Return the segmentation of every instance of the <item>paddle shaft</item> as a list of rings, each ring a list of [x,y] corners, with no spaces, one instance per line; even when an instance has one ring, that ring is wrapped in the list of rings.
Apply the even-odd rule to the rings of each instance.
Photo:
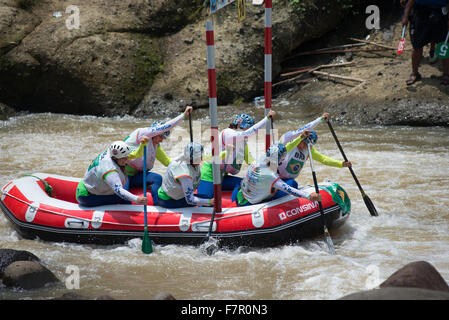
[[[142,241],[142,252],[146,254],[150,254],[153,251],[151,241],[148,232],[147,211],[147,206],[148,205],[144,204],[144,233]],[[147,195],[147,174],[146,170],[147,152],[147,148],[146,144],[144,144],[144,148],[143,153],[144,151],[143,160],[143,196],[146,197]]]
[[[324,212],[321,201],[318,201],[320,212],[320,214],[323,226],[325,241],[327,244],[329,248],[330,253],[332,254],[336,254],[334,246],[327,227]],[[316,193],[319,194],[319,190],[316,175],[314,168],[312,156],[311,151],[310,144],[307,144],[310,162],[314,184],[315,190]]]
[[[307,146],[308,148],[309,157],[312,173],[313,180],[316,194],[319,194],[319,190],[317,181],[316,174],[314,168],[311,152],[309,143]],[[325,227],[326,227],[326,223],[321,201],[318,201],[319,205],[322,222]]]
[[[193,136],[192,123],[191,114],[189,111],[189,122],[190,138],[190,142],[193,142]],[[190,164],[193,165],[193,153],[191,150],[190,155]]]
[[[353,167],[348,167],[348,168],[362,195],[364,201],[369,211],[372,216],[378,216],[377,210],[376,209],[370,198],[366,194],[363,189],[354,172],[352,168]],[[330,130],[339,149],[346,163],[348,160],[343,149],[335,132],[330,121],[328,119],[327,123]]]
[[[330,120],[328,120],[327,123],[331,132],[338,147],[346,163],[348,160],[340,143],[331,124]],[[359,189],[363,197],[365,194],[365,193],[356,176],[352,168],[350,167],[348,167]]]
[[[215,216],[215,209],[213,209],[212,218],[211,218],[209,227],[208,232],[206,237],[206,241],[208,241],[211,235],[212,230],[213,226],[213,224]]]
[[[146,197],[147,189],[147,185],[146,166],[146,157],[147,147],[148,146],[144,145],[144,149],[143,154],[144,152],[143,159],[143,196]],[[144,217],[145,229],[147,229],[147,206],[145,203],[144,208]]]
[[[193,137],[192,122],[191,115],[190,111],[188,115],[189,117],[189,121],[190,137],[190,142],[193,142]]]

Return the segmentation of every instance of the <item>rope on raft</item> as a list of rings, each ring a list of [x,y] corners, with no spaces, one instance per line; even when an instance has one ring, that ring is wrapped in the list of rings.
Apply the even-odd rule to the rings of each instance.
[[[40,211],[49,213],[70,218],[78,219],[82,221],[98,223],[99,221],[91,219],[78,217],[72,215],[54,211],[48,209],[40,208],[35,208],[32,204],[27,202],[12,195],[7,192],[0,190],[0,194],[6,195],[35,209]],[[249,212],[243,212],[232,215],[221,217],[215,218],[214,221],[222,220],[235,217],[252,214],[252,213],[261,209],[267,204],[261,206],[256,210],[252,210]],[[102,224],[106,224],[122,226],[139,227],[144,227],[144,224],[128,224],[115,222],[105,221],[101,221]],[[175,225],[148,225],[148,227],[180,227],[180,223]],[[211,219],[206,220],[198,221],[189,223],[190,227],[197,224],[201,224],[206,223],[211,221]]]

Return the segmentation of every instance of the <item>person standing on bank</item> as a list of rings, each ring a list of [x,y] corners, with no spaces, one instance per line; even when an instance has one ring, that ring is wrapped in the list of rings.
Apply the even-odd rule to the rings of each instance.
[[[413,23],[411,24],[413,37],[412,38],[413,51],[412,54],[412,72],[409,79],[406,82],[407,86],[413,84],[417,81],[421,80],[422,76],[419,72],[419,68],[423,55],[423,47],[432,42],[438,43],[445,40],[449,27],[448,13],[449,5],[449,0],[408,0],[402,23],[403,26],[408,24],[409,20],[409,14],[412,9],[414,10]],[[442,59],[443,71],[443,75],[440,83],[444,85],[449,85],[449,58]]]
[[[151,184],[151,193],[154,205],[158,205],[158,190],[162,183],[162,176],[159,174],[151,171],[154,165],[156,159],[161,162],[164,166],[168,166],[171,160],[165,153],[160,145],[160,143],[170,135],[170,130],[180,123],[183,118],[187,119],[189,113],[193,111],[192,106],[187,106],[184,112],[175,118],[165,123],[161,121],[155,122],[152,126],[144,128],[139,128],[135,130],[124,140],[127,145],[133,149],[138,148],[141,143],[147,143],[147,161],[146,165],[147,169],[147,184]],[[127,185],[127,189],[137,186],[142,186],[143,182],[143,152],[142,155],[136,159],[128,160],[125,167],[126,173],[129,178],[129,184]]]

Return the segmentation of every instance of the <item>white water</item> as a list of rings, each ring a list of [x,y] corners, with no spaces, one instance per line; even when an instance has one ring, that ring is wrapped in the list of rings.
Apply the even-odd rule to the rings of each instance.
[[[343,228],[331,233],[337,252],[336,256],[329,255],[325,243],[320,238],[294,245],[263,249],[220,251],[212,256],[204,256],[198,248],[189,246],[155,246],[152,255],[143,255],[140,249],[141,239],[135,239],[125,244],[116,246],[94,246],[20,239],[4,215],[0,213],[0,248],[27,250],[41,258],[42,262],[62,280],[62,286],[42,290],[19,292],[0,287],[0,299],[45,299],[71,292],[91,297],[107,294],[117,299],[151,299],[160,291],[169,292],[178,299],[335,299],[353,292],[375,287],[408,262],[424,260],[435,266],[445,279],[449,281],[449,195],[449,128],[373,127],[341,126],[334,123],[334,128],[347,154],[362,185],[379,212],[379,217],[371,217],[348,170],[315,165],[318,181],[330,178],[344,186],[352,201],[351,217]],[[84,117],[48,114],[31,114],[0,122],[0,186],[22,174],[44,172],[81,177],[91,160],[112,141],[125,138],[135,128],[148,125],[159,119],[111,118]],[[280,102],[277,108],[282,118],[274,123],[280,134],[298,127],[315,118],[321,112]],[[341,160],[341,156],[329,131],[324,124],[317,129],[320,138],[317,148],[321,153]],[[176,156],[190,136],[179,128],[162,145],[171,157]],[[70,274],[66,273],[67,266],[76,266],[80,272],[80,290],[70,290],[64,285]],[[205,131],[208,126],[208,112],[203,110],[195,113],[195,140],[199,139],[199,123]],[[220,108],[219,115],[221,128],[225,127],[234,114],[248,110],[247,106],[233,110]],[[299,180],[299,184],[313,184],[308,165],[302,172]],[[260,119],[264,110],[249,111]],[[153,170],[163,174],[164,168],[158,163]],[[183,141],[177,144],[176,132],[181,132]],[[201,138],[206,146],[209,138],[207,134]],[[185,131],[189,125],[186,120],[181,126]],[[261,147],[252,144],[253,150]]]

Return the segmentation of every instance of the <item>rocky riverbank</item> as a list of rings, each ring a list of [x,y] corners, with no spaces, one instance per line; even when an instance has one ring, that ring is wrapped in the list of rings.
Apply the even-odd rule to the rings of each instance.
[[[202,107],[208,107],[208,94],[204,23],[208,16],[202,0],[180,1],[167,0],[113,1],[96,0],[79,2],[75,7],[71,1],[27,0],[0,0],[0,101],[18,110],[26,110],[34,112],[58,112],[74,114],[115,115],[133,114],[138,116],[159,113],[175,113],[187,104]],[[264,6],[248,4],[245,21],[237,23],[236,4],[231,4],[214,15],[218,102],[222,105],[240,101],[250,101],[255,96],[263,93],[264,73]],[[279,73],[282,60],[301,44],[322,36],[340,24],[343,19],[356,9],[362,12],[368,2],[361,0],[342,0],[329,2],[324,0],[309,0],[299,3],[295,1],[273,1],[273,78]]]
[[[417,261],[410,263],[399,269],[379,285],[378,288],[366,291],[351,293],[341,298],[341,300],[449,300],[449,286],[438,271],[430,263],[423,261]],[[4,287],[8,290],[38,290],[50,286],[62,285],[60,280],[46,267],[42,263],[39,258],[30,252],[10,249],[0,249],[0,287]],[[114,298],[108,295],[103,295],[93,298],[80,295],[71,290],[67,290],[67,292],[53,299],[60,300],[113,300]],[[154,295],[154,300],[175,300],[176,298],[167,292],[159,292]]]
[[[70,27],[71,17],[76,12],[71,9],[66,11],[73,2],[61,0],[0,0],[0,116],[3,120],[15,113],[11,110],[38,112],[55,112],[109,116],[130,114],[136,116],[173,115],[188,104],[198,107],[208,107],[208,92],[204,24],[207,14],[202,1],[145,0],[117,2],[98,0],[79,3],[79,28]],[[320,108],[331,113],[335,121],[358,124],[404,125],[421,126],[449,126],[449,86],[440,85],[441,61],[431,65],[425,58],[420,69],[423,79],[412,86],[406,86],[405,82],[411,71],[411,43],[407,34],[405,53],[399,56],[393,50],[350,53],[335,57],[334,62],[351,62],[349,66],[323,70],[329,73],[365,80],[360,82],[315,75],[317,81],[273,88],[274,95],[294,101],[299,98],[309,100]],[[285,60],[306,43],[320,39],[322,47],[330,46],[324,37],[331,32],[340,32],[339,37],[364,37],[368,32],[364,25],[365,7],[369,4],[378,4],[381,8],[382,30],[371,32],[370,40],[396,49],[401,32],[399,4],[386,1],[341,0],[337,1],[307,0],[300,3],[293,1],[273,1],[273,80],[279,80]],[[264,73],[264,6],[247,5],[246,20],[237,24],[236,6],[231,4],[214,15],[218,102],[220,106],[252,101],[255,96],[263,95]],[[349,27],[343,33],[337,30],[345,22]],[[385,24],[386,17],[392,21]]]
[[[374,51],[383,47],[372,45],[366,45],[355,50],[362,48],[367,51],[352,52],[335,56],[331,63],[348,63],[341,67],[328,68],[319,71],[349,78],[342,79],[324,75],[314,76],[315,80],[310,83],[297,85],[288,91],[280,92],[279,95],[289,100],[294,100],[300,97],[311,100],[323,110],[330,112],[335,121],[353,124],[403,125],[418,126],[449,126],[449,87],[439,83],[442,75],[442,62],[430,63],[428,58],[429,46],[424,49],[425,56],[419,70],[423,77],[421,81],[409,86],[405,83],[411,72],[411,44],[408,34],[406,38],[406,51],[398,56],[395,49],[401,36],[401,26],[398,20],[387,28],[371,33],[368,41],[379,45],[394,48],[389,50]],[[349,79],[360,79],[364,82]]]

